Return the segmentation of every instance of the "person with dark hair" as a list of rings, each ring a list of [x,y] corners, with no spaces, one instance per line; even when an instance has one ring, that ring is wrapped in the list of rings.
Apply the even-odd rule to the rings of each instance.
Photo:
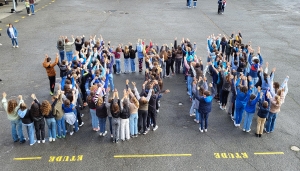
[[[270,98],[270,93],[268,92],[264,92],[266,93],[261,93],[261,96],[259,102],[259,110],[257,114],[257,127],[256,134],[255,132],[256,137],[261,137],[263,133],[264,128],[266,120],[267,116],[268,118],[270,107],[270,101],[269,96]]]
[[[60,59],[61,63],[63,61],[65,57],[64,44],[64,40],[62,39],[65,39],[61,36],[60,36],[57,42],[57,48],[59,52],[60,57],[61,61]]]
[[[36,94],[32,94],[31,96],[34,101],[33,102],[30,109],[30,113],[34,121],[35,130],[36,134],[37,142],[40,143],[42,139],[42,143],[45,143],[45,123],[43,114],[41,110],[41,106],[35,95]]]
[[[34,138],[34,124],[33,119],[30,113],[30,111],[27,107],[25,103],[21,103],[20,105],[20,109],[18,110],[18,114],[22,121],[22,123],[25,127],[27,131],[29,140],[30,142],[30,146],[34,145],[36,142],[36,140]]]
[[[130,59],[131,72],[133,73],[136,72],[135,62],[136,54],[136,50],[134,50],[131,43],[129,43],[129,47]]]
[[[36,0],[29,0],[30,6],[31,11],[32,15],[35,15],[34,6],[34,1]]]
[[[65,41],[64,44],[65,42],[64,46],[65,46],[66,55],[68,63],[72,62],[73,54],[73,45],[75,41],[73,34],[72,37],[72,41],[71,41],[66,37],[64,37]]]
[[[50,95],[52,96],[54,92],[56,77],[55,79],[56,73],[56,72],[54,68],[54,67],[58,62],[58,54],[56,54],[56,58],[54,62],[52,63],[51,64],[51,59],[46,53],[45,58],[43,64],[43,66],[46,70],[50,84]]]
[[[114,143],[118,143],[120,135],[120,116],[121,110],[120,105],[120,101],[118,93],[119,92],[115,89],[113,94],[113,98],[110,103],[110,107],[112,118],[112,123],[113,141]]]
[[[251,128],[252,121],[254,114],[256,110],[256,105],[259,99],[260,99],[260,95],[261,87],[258,87],[258,92],[255,96],[255,94],[251,94],[249,98],[248,99],[247,103],[245,107],[245,111],[246,113],[244,121],[243,131],[249,132],[251,131],[250,127]]]
[[[14,99],[7,101],[6,96],[7,96],[5,92],[3,92],[2,104],[7,114],[7,116],[11,123],[11,127],[12,137],[15,143],[16,142],[20,141],[21,144],[25,142],[25,139],[23,135],[22,124],[20,117],[18,116],[18,112],[20,105],[20,104],[24,103],[24,102],[21,95],[18,96],[19,100],[19,103]]]
[[[13,48],[18,48],[19,46],[18,47],[18,42],[17,38],[18,36],[18,32],[16,28],[11,24],[10,23],[7,29],[7,32],[8,36],[11,40],[12,42]]]

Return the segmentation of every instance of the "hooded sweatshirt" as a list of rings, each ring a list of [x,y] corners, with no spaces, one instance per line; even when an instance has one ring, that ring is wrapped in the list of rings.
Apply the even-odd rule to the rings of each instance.
[[[199,90],[198,92],[195,96],[195,98],[199,101],[199,105],[198,109],[199,113],[204,114],[210,113],[211,111],[212,102],[213,98],[215,95],[215,91],[214,87],[211,87],[211,95],[209,96],[205,96],[207,97],[201,96],[199,94]]]
[[[256,95],[256,98],[252,100],[251,101],[250,97],[246,105],[245,110],[246,112],[251,113],[255,113],[256,107],[256,103],[257,103],[259,99],[259,95]]]
[[[47,58],[46,57],[43,63],[43,66],[46,70],[48,76],[56,76],[56,72],[54,68],[54,67],[58,62],[58,58],[55,58],[55,61],[53,63],[47,62]]]
[[[247,93],[241,92],[239,88],[237,88],[236,91],[237,91],[236,100],[236,106],[237,108],[244,107],[245,107],[252,92],[252,91],[250,88]],[[238,86],[240,82],[240,78],[239,78],[236,83],[236,86]]]

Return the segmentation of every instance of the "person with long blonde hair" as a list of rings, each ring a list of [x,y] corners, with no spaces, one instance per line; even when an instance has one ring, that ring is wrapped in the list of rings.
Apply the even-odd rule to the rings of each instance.
[[[271,98],[270,110],[267,121],[265,129],[266,133],[269,133],[274,131],[275,124],[278,112],[280,112],[280,108],[282,104],[282,101],[280,95],[275,95],[275,98],[274,96],[272,100]]]
[[[129,47],[127,46],[126,45],[123,51],[122,49],[124,56],[124,71],[125,75],[127,73],[129,73],[129,69],[130,55]]]
[[[7,114],[7,116],[11,123],[11,129],[13,141],[16,142],[20,141],[20,143],[24,143],[26,141],[23,135],[22,124],[21,120],[17,113],[21,103],[25,103],[24,102],[21,95],[18,96],[19,100],[19,103],[14,99],[7,101],[6,96],[8,95],[4,92],[3,91],[2,105],[4,108]]]
[[[41,109],[42,113],[45,117],[48,128],[49,142],[55,141],[56,135],[56,122],[53,110],[56,104],[57,100],[54,99],[52,104],[49,103],[49,101],[45,100],[42,102]]]

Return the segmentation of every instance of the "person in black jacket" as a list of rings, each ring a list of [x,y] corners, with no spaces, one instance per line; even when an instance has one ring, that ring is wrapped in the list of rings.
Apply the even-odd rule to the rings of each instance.
[[[131,72],[134,72],[132,73],[136,72],[135,67],[136,69],[135,64],[136,52],[137,51],[133,49],[132,44],[130,44],[129,47],[130,58]]]
[[[28,134],[30,145],[31,146],[35,144],[36,142],[36,140],[34,138],[34,124],[32,116],[30,115],[30,111],[27,107],[25,103],[21,103],[20,105],[20,109],[18,110],[18,114],[20,117],[22,121],[22,123],[26,128]]]
[[[107,109],[105,104],[105,100],[106,96],[104,94],[103,97],[99,97],[97,102],[96,109],[96,114],[98,118],[100,127],[100,131],[99,135],[101,136],[105,136],[107,134],[106,127],[106,119],[108,115],[107,114]],[[98,96],[98,92],[96,95]],[[101,89],[100,91],[102,92]]]
[[[45,124],[44,117],[40,109],[40,105],[37,99],[36,98],[35,94],[32,94],[31,97],[32,97],[34,101],[30,109],[30,113],[34,121],[34,123],[36,134],[37,142],[40,143],[42,139],[42,143],[45,143]]]
[[[113,141],[114,143],[118,143],[120,135],[120,113],[121,115],[120,101],[118,93],[119,92],[115,89],[113,94],[113,98],[111,102],[110,108],[112,117],[112,121]]]

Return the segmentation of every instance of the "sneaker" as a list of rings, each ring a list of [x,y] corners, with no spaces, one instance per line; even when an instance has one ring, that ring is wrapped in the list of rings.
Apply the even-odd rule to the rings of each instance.
[[[118,138],[115,143],[118,143],[119,142]]]
[[[60,139],[61,137],[62,136],[58,136],[57,134],[56,138]]]
[[[52,141],[55,142],[55,138],[53,138]]]
[[[204,132],[207,132],[207,129],[204,129]]]
[[[37,143],[40,143],[40,140],[38,140]]]
[[[20,140],[18,139],[13,142],[18,142]]]
[[[262,136],[262,134],[259,134],[259,138],[263,137]]]
[[[74,133],[74,131],[70,132],[70,133],[71,137]]]
[[[166,77],[171,77],[168,75],[166,75]]]
[[[101,136],[103,136],[103,134],[101,133],[98,134]]]
[[[203,131],[200,127],[199,130],[202,134],[203,132]]]
[[[153,129],[153,131],[157,130],[158,129],[158,125],[156,125]]]
[[[232,116],[231,115],[231,120],[234,121],[235,121],[234,117]]]
[[[148,132],[150,129],[149,127],[146,128]]]
[[[196,115],[194,114],[196,113],[194,113],[190,114],[191,117]]]
[[[142,133],[144,134],[142,135],[146,135],[148,132],[148,131],[146,131]]]
[[[103,134],[104,137],[107,133],[107,132],[106,130]]]
[[[113,138],[113,134],[111,134],[111,138]]]
[[[246,131],[248,133],[252,130],[250,129]]]
[[[244,132],[247,130],[243,129],[243,133]]]
[[[65,138],[64,134],[63,136],[62,134],[62,138]]]
[[[259,137],[259,134],[255,133],[255,136],[258,137]]]
[[[26,139],[22,139],[24,140],[20,141],[20,144],[22,144],[26,142]]]
[[[12,47],[15,48],[15,46]]]
[[[134,134],[133,137],[135,137],[135,138],[139,136],[136,134]]]
[[[199,123],[199,121],[195,119],[194,120],[198,125]]]
[[[50,95],[53,96],[53,92],[50,91]]]
[[[157,109],[156,112],[159,113],[159,109]]]
[[[223,110],[223,108],[220,104],[220,109]]]
[[[50,136],[49,141],[50,142],[52,142],[52,138]]]
[[[42,140],[42,143],[45,143],[45,140]]]
[[[81,127],[84,125],[84,122],[83,122],[78,126]],[[79,129],[78,128],[78,130],[79,130]]]
[[[31,146],[35,144],[36,142],[36,140],[33,140],[35,141],[31,144],[29,145]]]
[[[19,48],[18,44],[16,47],[17,48]]]
[[[237,124],[238,127],[240,127],[240,124]]]
[[[85,114],[81,114],[81,117],[85,116],[83,115]]]

